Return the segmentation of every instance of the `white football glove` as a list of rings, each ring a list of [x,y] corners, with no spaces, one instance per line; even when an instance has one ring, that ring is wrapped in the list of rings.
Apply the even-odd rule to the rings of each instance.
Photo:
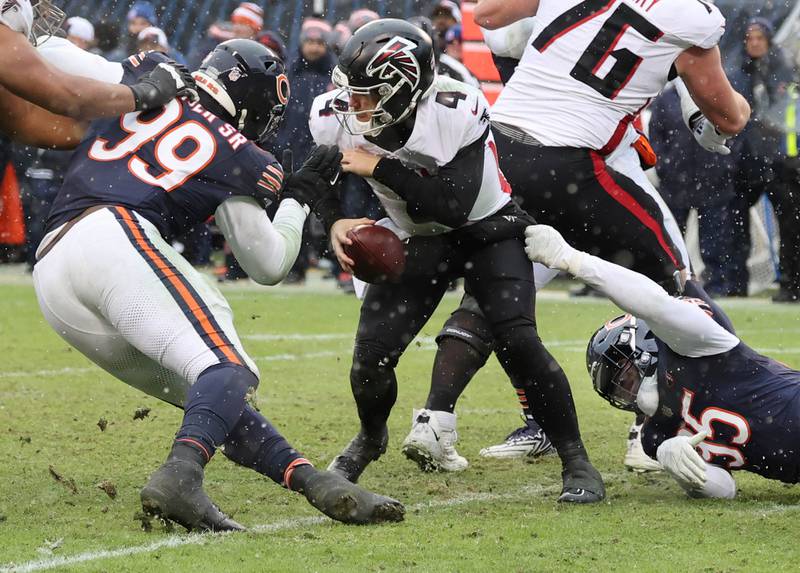
[[[664,441],[657,449],[657,458],[665,470],[686,489],[703,488],[706,482],[706,463],[694,448],[705,439],[708,433],[704,431],[692,436],[677,436]]]
[[[532,225],[527,227],[525,231],[526,241],[525,251],[531,261],[541,263],[550,268],[566,271],[573,275],[577,276],[584,253],[571,247],[555,228],[545,225]]]
[[[695,139],[699,145],[708,151],[724,155],[729,155],[731,151],[725,144],[729,136],[718,131],[716,127],[705,117],[691,97],[689,92],[682,80],[679,78],[674,81],[675,88],[680,98],[682,116],[685,124],[692,133]]]

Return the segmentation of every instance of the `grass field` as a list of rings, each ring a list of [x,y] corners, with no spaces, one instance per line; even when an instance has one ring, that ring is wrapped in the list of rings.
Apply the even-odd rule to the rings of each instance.
[[[798,569],[797,521],[800,516],[800,489],[738,473],[739,497],[733,502],[689,501],[667,477],[626,474],[621,463],[629,417],[607,407],[590,389],[584,365],[585,342],[593,329],[615,311],[609,303],[594,301],[576,303],[550,295],[537,303],[541,334],[572,380],[585,442],[608,484],[607,502],[587,507],[561,507],[554,502],[560,486],[559,464],[553,457],[534,463],[479,459],[478,449],[503,438],[518,422],[513,392],[494,359],[479,375],[459,404],[460,451],[472,466],[459,475],[422,474],[398,452],[410,424],[411,408],[424,403],[434,351],[432,338],[458,299],[450,295],[402,361],[398,371],[400,395],[390,422],[390,451],[362,477],[363,485],[402,500],[408,509],[405,523],[373,527],[342,526],[320,516],[300,497],[217,456],[206,472],[209,495],[251,531],[233,535],[188,535],[156,528],[145,533],[136,519],[139,489],[165,456],[182,413],[113,379],[61,341],[40,316],[32,288],[21,278],[0,287],[0,572],[58,569],[73,571],[483,571],[774,571]],[[354,434],[357,424],[347,376],[359,302],[337,293],[231,287],[225,291],[233,307],[244,344],[263,372],[258,401],[262,410],[306,456],[324,466]],[[800,368],[800,313],[797,308],[746,300],[725,305],[747,342],[792,365]],[[133,419],[139,408],[151,409],[144,419]],[[115,500],[97,485],[105,482],[105,490],[116,489]]]

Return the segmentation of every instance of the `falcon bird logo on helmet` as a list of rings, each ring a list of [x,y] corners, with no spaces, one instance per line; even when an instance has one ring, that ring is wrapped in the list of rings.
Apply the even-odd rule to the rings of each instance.
[[[415,89],[419,83],[421,73],[419,63],[412,52],[419,46],[408,39],[400,37],[393,37],[384,47],[381,51],[377,53],[367,66],[366,70],[367,74],[387,81],[398,75],[403,78]]]
[[[396,19],[380,19],[369,23],[358,29],[344,46],[332,76],[333,83],[341,90],[335,99],[348,103],[346,108],[334,107],[334,111],[344,130],[353,135],[376,135],[386,128],[413,118],[417,105],[432,90],[435,77],[435,62],[431,38],[427,33],[408,22]]]

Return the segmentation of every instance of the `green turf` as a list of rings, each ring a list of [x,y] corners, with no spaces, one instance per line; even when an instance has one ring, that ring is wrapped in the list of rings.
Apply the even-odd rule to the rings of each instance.
[[[731,502],[689,501],[667,477],[626,474],[621,464],[629,415],[609,409],[589,388],[583,362],[585,341],[592,330],[614,311],[609,303],[539,300],[538,313],[542,335],[572,380],[585,441],[608,486],[607,502],[591,507],[559,507],[554,502],[560,483],[558,462],[551,458],[535,463],[487,461],[476,456],[479,448],[502,439],[517,423],[514,395],[495,360],[480,373],[459,404],[460,451],[472,462],[468,471],[457,475],[422,474],[399,454],[399,445],[409,428],[411,408],[424,403],[433,353],[431,339],[458,299],[449,296],[397,369],[401,392],[390,425],[390,451],[366,472],[362,484],[400,499],[410,508],[405,523],[378,527],[351,527],[320,520],[303,499],[218,456],[207,471],[208,492],[227,511],[255,531],[246,534],[173,538],[160,528],[144,533],[134,516],[138,510],[138,490],[164,457],[181,412],[131,389],[96,368],[57,337],[40,316],[32,289],[24,284],[0,288],[0,567],[74,555],[175,541],[177,546],[67,565],[69,571],[648,571],[767,571],[796,569],[799,557],[796,522],[800,513],[800,489],[738,473],[739,498]],[[227,289],[246,348],[263,372],[258,399],[263,412],[310,458],[324,466],[351,437],[357,426],[348,380],[349,358],[359,303],[341,294],[308,294],[252,289]],[[746,341],[799,368],[800,315],[797,309],[760,303],[730,304],[729,311]],[[342,336],[301,340],[263,335],[334,333]],[[50,476],[49,465],[76,486],[76,493]],[[117,487],[116,500],[96,486],[106,479]],[[152,409],[144,420],[132,419],[140,406]],[[103,433],[96,424],[101,417],[109,423]]]

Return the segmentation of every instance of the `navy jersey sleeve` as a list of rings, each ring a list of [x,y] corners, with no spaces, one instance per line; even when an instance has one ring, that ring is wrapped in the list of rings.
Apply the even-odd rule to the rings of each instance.
[[[723,310],[704,290],[696,281],[687,281],[685,287],[682,299],[695,303],[699,306],[716,322],[730,333],[737,334],[731,320]]]
[[[150,72],[161,63],[171,63],[174,61],[161,52],[152,51],[150,52],[143,52],[130,56],[122,62],[123,72],[122,84],[130,85],[137,82],[140,77]]]
[[[682,421],[679,415],[667,416],[660,413],[655,416],[647,419],[644,424],[641,434],[641,440],[644,451],[651,458],[656,459],[656,453],[659,446],[666,440],[675,436],[679,429]]]

